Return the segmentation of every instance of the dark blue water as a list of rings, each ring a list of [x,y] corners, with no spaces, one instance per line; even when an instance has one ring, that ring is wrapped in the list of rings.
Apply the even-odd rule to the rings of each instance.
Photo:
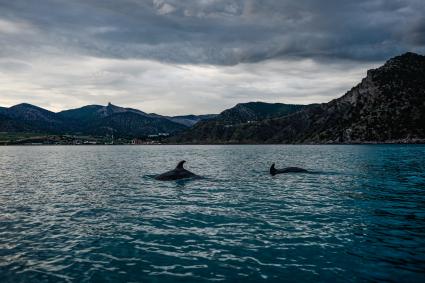
[[[350,282],[367,281],[420,282],[425,280],[425,146],[370,145],[366,146],[244,146],[82,146],[0,147],[0,282],[205,282],[209,281],[250,282],[272,281],[277,282]],[[199,180],[172,182],[156,182],[151,176],[170,169],[181,159],[187,160],[187,169],[206,177]],[[270,176],[267,171],[271,162],[277,162],[277,167],[298,166],[313,170],[315,174],[293,174]]]

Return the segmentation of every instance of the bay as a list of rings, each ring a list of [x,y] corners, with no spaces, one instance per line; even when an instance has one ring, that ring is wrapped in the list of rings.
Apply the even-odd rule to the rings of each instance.
[[[307,281],[328,282],[360,282],[367,281],[422,282],[425,277],[425,145],[162,145],[158,146],[48,146],[0,147],[0,282],[206,282],[213,281],[236,282],[302,282]],[[154,179],[155,175],[171,169],[184,158],[186,168],[203,177],[202,179],[161,182]],[[296,166],[311,170],[310,174],[286,174],[270,176],[268,170],[273,161],[277,167]]]

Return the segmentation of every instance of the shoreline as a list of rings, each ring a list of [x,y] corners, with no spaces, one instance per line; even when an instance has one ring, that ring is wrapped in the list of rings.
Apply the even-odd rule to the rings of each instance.
[[[302,145],[357,145],[425,145],[425,141],[419,142],[368,142],[346,143],[163,143],[141,144],[0,144],[0,147],[10,147],[12,146],[17,147],[40,146],[94,146],[92,147],[99,146],[166,146],[170,145],[193,146],[199,145],[198,146],[222,145],[227,145],[231,146],[236,145],[295,145],[293,146]]]

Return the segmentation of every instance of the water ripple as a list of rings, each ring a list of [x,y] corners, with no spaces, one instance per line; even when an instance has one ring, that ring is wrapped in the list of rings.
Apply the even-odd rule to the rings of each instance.
[[[397,281],[422,282],[425,276],[425,146],[156,146],[0,147],[0,282],[116,282],[195,282],[222,281],[231,282],[286,281],[293,282],[316,281],[320,282]],[[173,168],[179,159],[185,159],[190,170],[204,176],[204,179],[175,182],[158,182],[153,178],[156,174]],[[272,161],[282,166],[300,166],[312,170],[315,174],[293,174],[269,176],[268,167]]]

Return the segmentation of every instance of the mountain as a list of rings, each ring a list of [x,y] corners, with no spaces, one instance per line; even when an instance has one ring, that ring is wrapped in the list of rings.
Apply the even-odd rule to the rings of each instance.
[[[300,110],[306,107],[305,105],[299,105],[276,103],[252,102],[242,103],[238,104],[232,108],[226,110],[221,113],[214,119],[214,123],[222,123],[228,125],[232,125],[242,123],[253,122],[263,120],[269,118],[285,116],[292,113]]]
[[[109,103],[107,106],[91,105],[56,113],[28,104],[21,104],[8,108],[0,108],[0,132],[31,132],[61,134],[66,134],[113,135],[119,137],[141,137],[154,134],[165,133],[172,134],[188,128],[180,123],[173,122],[169,118],[158,115],[151,115],[136,109],[119,107]]]
[[[221,142],[226,142],[227,137],[233,130],[246,124],[252,124],[267,119],[285,116],[298,111],[315,106],[313,105],[299,105],[276,103],[252,102],[241,103],[229,109],[225,110],[218,115],[208,120],[199,122],[189,130],[178,136],[172,138],[172,141],[177,142],[204,142],[208,143]]]
[[[389,60],[381,67],[368,71],[366,76],[362,81],[343,96],[330,102],[312,106],[282,117],[267,119],[251,123],[228,125],[208,122],[199,124],[186,132],[174,138],[173,142],[198,143],[351,143],[374,142],[414,142],[420,140],[425,141],[425,56],[409,52]]]
[[[84,132],[99,135],[107,135],[114,134],[115,136],[126,137],[139,137],[149,135],[153,135],[161,133],[165,133],[172,134],[183,130],[187,128],[186,126],[169,120],[165,118],[158,118],[141,115],[131,111],[129,112],[125,112],[114,114],[98,120],[96,120],[83,130]]]
[[[128,108],[119,107],[110,103],[106,106],[91,105],[80,108],[60,112],[59,115],[67,119],[73,124],[79,124],[84,126],[80,126],[78,130],[84,133],[100,135],[112,135],[130,137],[137,137],[162,133],[172,134],[179,131],[186,129],[187,127],[178,123],[171,121],[166,117],[155,114],[148,114],[139,110]]]
[[[129,113],[129,112],[141,115],[147,117],[152,115],[146,114],[146,113],[136,109],[119,107],[110,103],[106,106],[96,105],[90,105],[75,109],[68,110],[62,111],[57,114],[64,118],[71,119],[83,121],[87,121],[95,119],[99,119],[107,117],[115,114],[124,113]]]
[[[121,137],[140,137],[162,133],[173,134],[184,130],[202,120],[214,117],[214,115],[192,115],[169,117],[160,115],[153,113],[149,114],[136,109],[119,107],[110,103],[106,106],[98,105],[90,105],[75,109],[67,110],[55,113],[36,106],[24,103],[7,108],[0,107],[0,132],[31,132],[61,134],[113,135]]]
[[[5,115],[1,109],[0,110],[0,132],[21,132],[30,131],[30,127],[24,123],[16,121],[16,120]]]
[[[65,122],[55,113],[33,105],[22,103],[9,108],[2,109],[1,114],[4,116],[2,120],[3,121],[9,120],[8,125],[9,132],[14,130],[19,131],[23,130],[30,131],[36,131],[47,132],[56,131],[59,129],[66,128]],[[4,125],[0,130],[4,132]]]
[[[0,107],[0,132],[28,132],[62,134],[113,135],[117,137],[142,137],[162,133],[176,134],[168,141],[187,143],[353,143],[376,142],[425,142],[425,56],[412,53],[406,53],[388,60],[382,67],[368,71],[365,78],[343,96],[324,104],[302,105],[274,104],[259,102],[241,103],[217,115],[190,115],[170,117],[144,112],[136,109],[119,107],[111,104],[105,106],[91,105],[55,113],[36,106],[24,103],[8,108]]]
[[[172,117],[159,115],[154,113],[146,113],[137,109],[120,107],[110,103],[106,106],[96,105],[90,105],[75,109],[67,110],[58,113],[64,118],[80,121],[89,121],[109,117],[116,114],[133,113],[143,116],[144,118],[139,117],[142,121],[135,123],[138,124],[145,124],[149,119],[153,119],[152,122],[157,125],[161,124],[161,120],[164,124],[165,128],[159,128],[169,130],[164,132],[167,132],[172,133],[193,125],[200,121],[215,116],[213,115],[196,115],[176,116]],[[186,127],[177,126],[173,127],[169,122],[163,119],[166,119],[172,122],[185,126]],[[148,131],[151,135],[157,132],[151,126]],[[133,119],[138,116],[130,115],[127,120],[131,117]],[[115,122],[119,121],[115,118]],[[158,131],[163,132],[165,131]]]

